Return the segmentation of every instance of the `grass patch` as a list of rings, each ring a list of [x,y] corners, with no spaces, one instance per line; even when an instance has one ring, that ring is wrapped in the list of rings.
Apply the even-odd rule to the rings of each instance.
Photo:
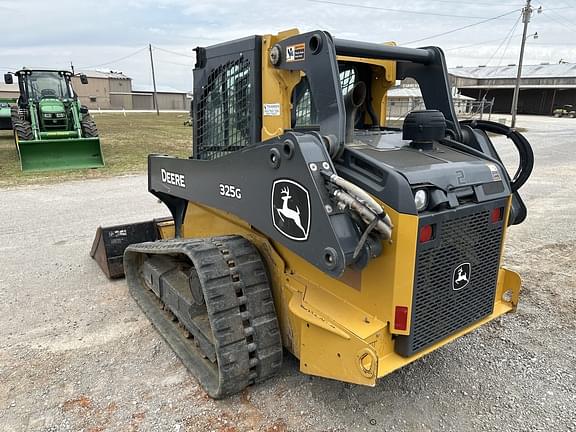
[[[93,113],[100,135],[102,149],[106,166],[104,168],[45,172],[21,172],[17,152],[11,131],[0,131],[0,187],[20,185],[58,182],[74,179],[99,178],[125,174],[144,173],[147,168],[147,155],[151,153],[159,153],[182,157],[188,157],[192,151],[192,128],[183,125],[188,115],[183,113],[160,113],[159,117],[154,113],[129,113],[125,116],[121,113]]]

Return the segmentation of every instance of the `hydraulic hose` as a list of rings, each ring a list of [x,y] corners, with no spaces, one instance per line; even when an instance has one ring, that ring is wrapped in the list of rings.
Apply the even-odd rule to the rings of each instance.
[[[459,123],[466,125],[479,130],[505,136],[511,140],[515,146],[519,154],[519,166],[511,181],[511,186],[512,192],[518,191],[525,183],[528,179],[533,169],[534,163],[534,155],[531,146],[526,138],[520,133],[514,129],[500,123],[484,120],[464,120]]]

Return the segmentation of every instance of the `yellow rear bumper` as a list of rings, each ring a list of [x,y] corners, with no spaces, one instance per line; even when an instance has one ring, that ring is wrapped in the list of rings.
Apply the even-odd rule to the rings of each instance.
[[[404,357],[400,356],[394,352],[389,352],[378,357],[378,369],[377,378],[382,377],[405,365],[414,361],[458,338],[493,320],[506,313],[514,311],[518,302],[519,295],[521,284],[520,276],[516,273],[502,267],[499,272],[498,284],[496,292],[494,309],[492,314],[477,322],[459,331],[429,347],[410,357]],[[508,301],[504,301],[503,295]]]
[[[323,297],[321,310],[315,306],[314,296],[296,294],[291,299],[289,307],[294,325],[299,326],[299,352],[295,353],[300,359],[300,370],[305,373],[373,387],[378,379],[414,361],[506,313],[514,311],[518,301],[521,283],[519,274],[501,267],[499,274],[493,311],[491,315],[457,332],[410,357],[402,357],[395,352],[393,336],[389,333],[387,324],[369,318],[353,317],[357,311],[353,311],[346,319],[346,327],[327,316],[342,316],[334,309],[329,315],[325,315],[327,305],[330,305],[330,300]]]

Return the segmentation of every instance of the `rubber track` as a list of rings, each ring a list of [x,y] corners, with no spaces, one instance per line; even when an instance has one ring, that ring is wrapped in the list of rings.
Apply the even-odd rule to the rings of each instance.
[[[191,372],[196,376],[207,393],[214,398],[222,398],[241,391],[247,386],[273,376],[280,368],[282,361],[282,344],[272,297],[264,264],[256,248],[247,240],[238,235],[205,239],[167,240],[130,245],[125,251],[124,264],[127,282],[131,294],[159,332]],[[173,315],[164,311],[158,297],[142,282],[140,268],[147,254],[185,255],[195,267],[205,300],[217,358],[216,364],[210,362],[180,328]]]

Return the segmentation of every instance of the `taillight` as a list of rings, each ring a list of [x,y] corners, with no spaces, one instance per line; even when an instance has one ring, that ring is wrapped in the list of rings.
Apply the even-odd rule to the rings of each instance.
[[[404,306],[396,306],[395,310],[394,329],[399,330],[406,330],[407,328],[408,312],[408,307]]]
[[[425,225],[420,228],[419,238],[419,242],[421,243],[425,243],[433,239],[434,232],[433,225],[429,224],[430,225]]]
[[[503,219],[504,212],[504,208],[502,207],[498,207],[500,208],[496,208],[492,209],[490,219],[492,223],[497,223]]]

